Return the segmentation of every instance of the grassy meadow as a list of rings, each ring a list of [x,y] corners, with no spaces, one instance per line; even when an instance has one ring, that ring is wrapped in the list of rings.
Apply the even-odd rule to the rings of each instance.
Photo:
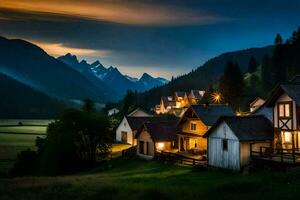
[[[34,120],[24,119],[26,120],[18,119],[1,119],[0,122],[0,173],[6,173],[13,165],[17,156],[20,151],[25,150],[29,148],[31,149],[35,149],[35,141],[36,137],[44,137],[46,132],[47,126],[52,120]]]
[[[279,172],[263,171],[246,174],[212,170],[205,172],[193,172],[190,167],[177,166],[166,164],[157,161],[125,160],[117,158],[98,168],[75,175],[55,177],[28,177],[8,179],[0,179],[0,199],[6,200],[15,199],[21,200],[30,199],[42,200],[55,199],[73,200],[80,199],[133,199],[141,199],[145,200],[150,199],[178,200],[193,199],[228,199],[232,200],[237,199],[249,200],[258,199],[298,199],[300,192],[300,169],[292,169],[287,172]]]

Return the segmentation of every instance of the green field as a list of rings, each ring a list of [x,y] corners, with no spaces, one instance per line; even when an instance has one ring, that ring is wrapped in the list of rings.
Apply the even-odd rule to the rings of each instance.
[[[47,124],[54,120],[31,120],[25,119],[27,120],[15,119],[12,120],[8,119],[1,119],[0,122],[0,172],[6,173],[13,165],[17,156],[20,151],[25,150],[29,148],[31,149],[35,149],[35,140],[37,136],[44,137],[46,132]],[[19,122],[21,122],[22,126],[19,125]]]
[[[54,199],[74,200],[83,199],[126,199],[157,200],[162,199],[166,200],[205,199],[228,199],[232,200],[275,199],[298,199],[300,194],[300,169],[294,169],[287,172],[275,172],[265,171],[248,174],[236,173],[212,170],[205,172],[194,172],[188,167],[183,167],[165,164],[156,161],[124,160],[118,158],[108,162],[107,166],[111,166],[109,170],[102,167],[81,174],[61,177],[29,177],[9,179],[0,179],[0,199],[16,199],[20,200],[35,199],[47,200]]]

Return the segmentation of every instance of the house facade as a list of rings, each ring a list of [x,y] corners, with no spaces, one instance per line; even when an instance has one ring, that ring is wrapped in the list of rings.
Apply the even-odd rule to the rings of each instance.
[[[176,136],[176,132],[178,132],[178,128],[177,130],[176,125],[174,122],[163,122],[154,121],[150,122],[146,122],[141,126],[137,132],[136,136],[137,142],[137,155],[142,158],[149,159],[155,158],[154,157],[156,152],[165,151],[172,151],[176,148],[175,144]]]
[[[137,130],[145,121],[150,120],[153,118],[152,115],[151,115],[140,109],[136,109],[128,115],[123,117],[123,118],[116,130],[116,141],[119,142],[130,144],[134,146],[137,144],[135,137],[136,132]]]
[[[207,140],[203,136],[209,129],[217,120],[221,116],[227,115],[231,116],[235,115],[233,111],[229,106],[225,105],[191,105],[188,109],[184,114],[178,124],[180,131],[177,135],[178,135],[178,152],[184,151],[188,152],[189,151],[193,151],[191,152],[198,151],[205,152],[207,149]]]
[[[275,151],[282,149],[289,150],[293,150],[293,149],[298,151],[300,148],[300,88],[300,84],[291,82],[287,84],[282,84],[277,87],[273,90],[272,94],[266,103],[266,106],[272,108],[273,110],[274,139],[274,147]]]
[[[208,141],[208,165],[210,166],[238,171],[249,164],[251,160],[251,152],[255,151],[259,152],[261,147],[269,148],[272,147],[274,135],[273,130],[272,123],[268,119],[263,116],[226,116],[218,119],[218,120],[213,126],[205,135]]]

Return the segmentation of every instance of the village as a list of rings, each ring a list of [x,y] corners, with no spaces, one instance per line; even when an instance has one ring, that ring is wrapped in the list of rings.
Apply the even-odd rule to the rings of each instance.
[[[296,76],[288,82],[277,86],[273,89],[270,96],[265,100],[257,96],[249,106],[249,112],[241,113],[236,112],[226,104],[219,104],[218,99],[221,94],[215,95],[215,104],[198,104],[205,92],[201,90],[192,90],[189,92],[175,92],[173,96],[162,97],[159,105],[154,108],[155,114],[152,115],[139,108],[124,117],[116,130],[116,141],[119,142],[129,144],[137,156],[147,160],[164,157],[170,160],[176,158],[179,160],[191,158],[192,165],[198,164],[204,164],[210,167],[227,169],[235,171],[241,171],[249,166],[258,163],[262,163],[266,165],[276,165],[296,166],[300,164],[300,134],[299,130],[300,88],[300,76]],[[167,113],[178,117],[174,119],[167,119],[160,116]]]

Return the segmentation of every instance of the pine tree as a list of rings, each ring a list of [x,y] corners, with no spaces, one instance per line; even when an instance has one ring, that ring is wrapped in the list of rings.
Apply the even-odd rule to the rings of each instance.
[[[250,61],[249,59],[248,70],[249,73],[254,73],[256,71],[259,64],[255,58],[256,57],[251,56]]]
[[[226,66],[224,70],[224,74],[220,81],[220,85],[219,85],[222,97],[224,102],[226,102],[232,105],[232,106],[236,108],[240,105],[241,101],[241,97],[243,93],[244,85],[243,75],[242,74],[240,70],[239,66],[231,61],[229,61]]]
[[[283,40],[280,34],[277,34],[275,38],[275,45],[281,45],[283,42]]]

